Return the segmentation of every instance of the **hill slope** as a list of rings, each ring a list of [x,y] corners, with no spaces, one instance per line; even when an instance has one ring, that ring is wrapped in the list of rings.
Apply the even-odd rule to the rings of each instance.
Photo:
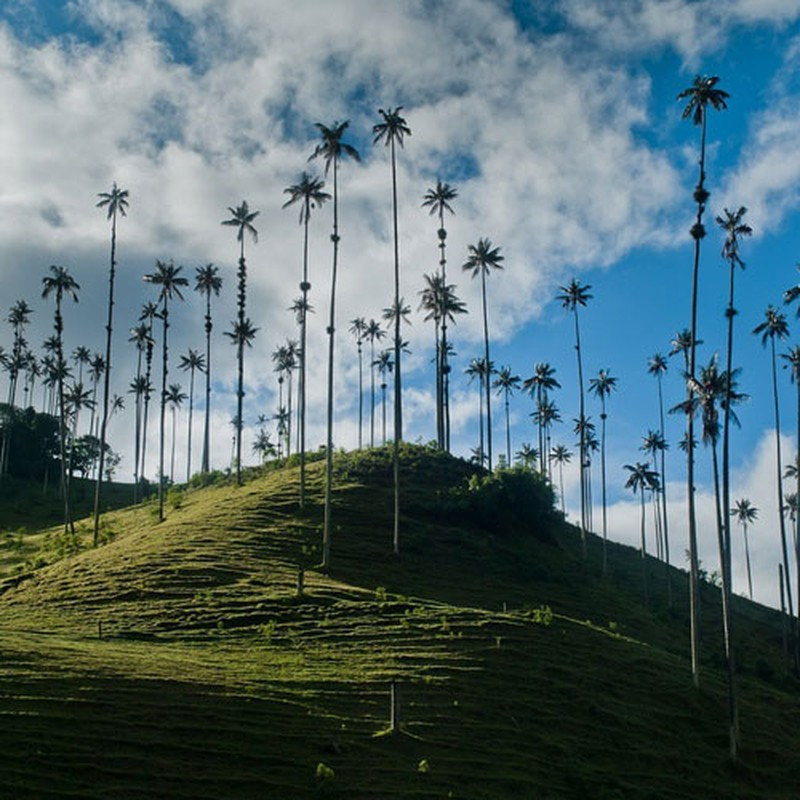
[[[510,526],[500,497],[473,481],[473,493],[452,491],[472,471],[462,462],[416,448],[404,448],[402,556],[391,557],[391,498],[385,452],[340,457],[335,499],[332,576],[313,570],[319,538],[322,464],[310,466],[311,505],[297,509],[297,470],[275,470],[238,488],[218,485],[184,495],[159,526],[147,506],[110,513],[105,522],[114,539],[0,585],[0,797],[184,798],[794,798],[800,781],[799,696],[783,665],[777,615],[742,601],[736,605],[744,673],[740,679],[743,749],[740,764],[729,766],[715,590],[706,586],[703,688],[692,690],[686,656],[685,609],[665,607],[663,569],[652,563],[650,606],[641,603],[639,554],[614,546],[610,579],[598,575],[599,543],[592,539],[587,563],[581,559],[578,534],[551,514],[520,513]],[[399,732],[387,734],[393,683],[399,700]],[[682,573],[672,575],[676,598],[683,597]],[[305,567],[303,593],[298,593],[298,567]]]

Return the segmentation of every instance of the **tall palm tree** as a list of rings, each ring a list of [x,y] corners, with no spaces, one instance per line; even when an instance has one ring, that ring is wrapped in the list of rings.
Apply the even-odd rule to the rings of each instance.
[[[56,361],[60,368],[58,380],[59,440],[59,450],[62,498],[64,505],[64,531],[74,531],[67,478],[66,437],[66,412],[63,369],[66,365],[63,346],[63,328],[62,304],[65,297],[77,302],[79,285],[64,267],[53,265],[50,268],[50,275],[43,279],[43,299],[53,295],[55,300],[54,328],[57,341]]]
[[[561,501],[561,505],[562,515],[565,515],[565,504],[563,480],[563,465],[569,463],[572,455],[566,446],[562,445],[556,445],[551,450],[549,454],[549,459],[557,464],[559,469],[559,490]]]
[[[470,382],[477,378],[479,383],[479,446],[477,450],[478,462],[481,467],[485,467],[487,462],[487,454],[485,446],[485,430],[484,407],[485,387],[491,380],[491,375],[495,372],[493,362],[489,362],[482,358],[473,358],[465,370],[465,374],[469,376]]]
[[[231,321],[231,330],[223,333],[237,349],[237,354],[241,354],[237,359],[237,386],[240,387],[237,394],[237,408],[241,408],[243,391],[244,347],[251,348],[258,329],[254,327],[250,318],[246,317],[242,320]],[[238,412],[234,419],[235,439],[235,469],[237,484],[241,486],[241,443],[243,424],[243,417]]]
[[[500,369],[493,383],[493,388],[497,389],[499,394],[503,395],[504,401],[506,428],[506,462],[507,466],[511,466],[511,439],[510,426],[509,399],[514,390],[519,387],[521,380],[520,376],[513,374],[510,367],[506,366]]]
[[[179,365],[179,369],[190,372],[189,408],[187,436],[187,459],[186,482],[188,483],[191,477],[192,433],[194,394],[194,381],[196,372],[205,372],[205,360],[202,354],[195,350],[189,348],[186,354],[182,355]]]
[[[696,219],[690,231],[694,245],[692,277],[690,342],[687,375],[694,380],[696,365],[698,285],[701,242],[705,235],[703,217],[709,194],[705,186],[705,166],[708,106],[718,111],[727,108],[728,93],[718,88],[719,77],[697,75],[691,86],[679,93],[677,101],[686,101],[682,114],[683,119],[691,118],[694,125],[701,128],[698,181],[693,192],[693,198],[696,204]],[[699,660],[699,562],[697,548],[697,532],[694,479],[694,416],[690,411],[687,415],[687,485],[690,573],[690,627],[692,674],[695,687],[699,686],[700,679]],[[687,384],[687,407],[691,406],[692,385],[690,380]],[[730,745],[735,750],[735,742]]]
[[[658,461],[660,456],[662,461],[665,452],[669,447],[660,430],[649,429],[642,442],[640,449],[651,457],[653,462],[653,469],[660,473]],[[666,559],[668,550],[664,534],[661,498],[662,492],[654,493],[655,516],[658,552],[657,557],[664,560],[667,576],[666,583],[669,591],[669,566]]]
[[[11,307],[7,320],[11,324],[13,331],[13,344],[11,353],[7,360],[7,366],[9,373],[8,407],[14,409],[19,371],[23,368],[27,349],[27,343],[24,336],[25,328],[28,323],[32,310],[25,300],[18,300]],[[0,450],[0,477],[8,471],[11,431],[10,427],[6,426],[3,431],[2,446]],[[61,367],[65,369],[66,365],[62,358]]]
[[[481,280],[481,289],[484,341],[484,359],[487,364],[491,364],[489,348],[488,311],[487,306],[486,277],[493,270],[502,270],[504,258],[500,253],[500,247],[493,247],[491,241],[487,238],[481,238],[476,245],[468,245],[468,260],[461,266],[464,271],[471,271],[473,278],[480,276]],[[486,436],[488,464],[489,472],[492,468],[492,440],[491,407],[489,384],[488,379],[485,385],[486,417],[487,421]]]
[[[794,539],[795,547],[796,577],[798,592],[797,596],[800,603],[800,539],[797,535],[796,527],[797,517],[797,502],[800,497],[800,345],[793,345],[781,358],[785,360],[785,367],[789,368],[791,381],[796,386],[796,443],[795,464],[790,464],[786,469],[786,477],[794,478],[796,487],[795,496],[795,502],[791,507],[795,514],[795,535]],[[786,295],[787,301],[791,302],[791,290]]]
[[[363,447],[363,346],[367,325],[367,323],[364,317],[358,317],[352,320],[349,331],[353,334],[356,340],[358,359],[359,384],[358,403],[358,448],[360,451]]]
[[[107,220],[111,220],[111,238],[108,303],[106,337],[104,387],[102,405],[102,416],[100,426],[100,435],[99,458],[94,503],[94,522],[93,539],[96,547],[99,531],[99,523],[102,483],[104,475],[104,468],[110,395],[110,378],[112,362],[112,345],[114,289],[116,266],[116,244],[117,216],[127,216],[128,198],[128,191],[119,188],[114,181],[111,191],[98,194],[99,200],[95,207],[107,209]]]
[[[180,384],[170,384],[167,390],[166,401],[170,408],[172,425],[171,440],[170,474],[169,479],[171,484],[174,483],[175,462],[176,448],[176,417],[177,411],[187,397]]]
[[[447,366],[447,315],[443,315],[439,321],[440,327],[436,350],[437,362],[437,434],[440,447],[449,451],[449,420],[446,386],[448,373]],[[450,204],[457,196],[457,191],[447,183],[437,179],[436,186],[428,189],[424,196],[422,206],[429,208],[429,214],[438,216],[439,227],[437,232],[440,257],[439,259],[441,286],[447,286],[446,265],[446,245],[447,233],[444,221],[444,211],[454,213]]]
[[[304,229],[303,244],[302,278],[300,284],[303,299],[299,307],[299,321],[301,332],[299,355],[300,359],[299,394],[299,415],[300,491],[300,508],[305,506],[305,433],[306,411],[306,357],[307,335],[307,314],[309,309],[308,296],[311,286],[308,277],[308,235],[311,210],[319,208],[330,198],[330,194],[323,191],[325,182],[303,171],[299,182],[284,189],[284,194],[289,194],[289,199],[284,203],[283,209],[299,201],[301,205],[299,220]]]
[[[381,381],[380,387],[382,396],[382,442],[384,446],[387,440],[386,437],[387,433],[386,418],[386,402],[387,374],[392,372],[393,366],[392,351],[387,349],[381,351],[373,364],[377,368]]]
[[[729,298],[726,314],[728,323],[725,374],[731,378],[733,372],[733,327],[736,310],[734,306],[734,279],[737,265],[744,270],[745,264],[739,253],[740,237],[752,236],[752,228],[742,221],[748,209],[742,205],[734,213],[725,207],[722,215],[716,217],[716,222],[725,233],[725,239],[722,249],[722,256],[729,266]],[[730,508],[729,444],[730,440],[731,399],[730,386],[723,407],[722,444],[722,509]],[[727,581],[723,581],[727,587],[729,595],[732,591],[732,568],[731,557],[732,549],[729,517],[723,513],[724,537],[726,559]],[[729,606],[732,598],[728,597]]]
[[[617,379],[609,374],[608,370],[601,369],[596,378],[589,378],[589,391],[601,401],[601,482],[602,504],[603,552],[603,574],[607,575],[607,511],[606,488],[606,423],[607,419],[606,402],[612,391],[616,390]]]
[[[82,383],[74,382],[65,389],[65,396],[66,416],[71,422],[70,445],[67,463],[67,484],[69,489],[73,473],[73,461],[75,444],[77,440],[80,411],[85,408],[94,409],[94,403],[90,392]]]
[[[762,343],[765,347],[769,340],[771,355],[773,399],[776,438],[777,492],[779,522],[786,594],[789,616],[791,622],[792,650],[794,654],[796,670],[798,666],[796,632],[796,627],[794,619],[793,602],[785,521],[783,511],[782,465],[780,415],[777,382],[775,339],[783,340],[787,338],[789,333],[785,315],[771,305],[766,309],[764,321],[753,329],[753,333],[761,336]]]
[[[656,377],[659,414],[659,433],[664,446],[659,449],[660,454],[659,475],[662,522],[662,530],[664,545],[664,558],[666,566],[667,600],[668,606],[672,607],[672,595],[669,540],[665,460],[668,447],[665,436],[663,389],[663,377],[668,369],[667,359],[661,353],[655,353],[648,361],[648,373]]]
[[[648,601],[648,586],[646,564],[647,555],[646,536],[645,491],[650,490],[655,490],[658,485],[658,475],[656,471],[651,469],[649,464],[637,461],[635,465],[625,464],[624,467],[629,473],[625,486],[635,493],[640,493],[640,510],[641,559],[642,567],[643,586],[645,605]]]
[[[315,123],[321,139],[309,158],[322,157],[325,163],[325,176],[333,167],[333,231],[331,237],[333,248],[329,320],[327,329],[329,340],[327,394],[326,474],[324,507],[322,568],[326,570],[330,569],[331,524],[332,504],[333,411],[334,407],[334,346],[335,324],[335,303],[339,245],[340,241],[338,215],[338,172],[340,161],[348,157],[358,162],[360,158],[358,151],[351,145],[342,140],[349,125],[349,121],[337,122],[330,128],[320,123]]]
[[[147,326],[147,338],[145,354],[145,374],[147,389],[144,395],[144,401],[142,431],[141,464],[139,475],[140,481],[144,484],[147,447],[147,439],[149,416],[149,404],[153,389],[152,378],[152,366],[155,344],[153,333],[154,320],[159,318],[159,311],[156,303],[149,301],[142,308],[139,319]]]
[[[404,138],[411,135],[411,131],[405,120],[401,115],[402,105],[392,109],[378,109],[382,121],[373,126],[373,145],[382,142],[390,149],[392,188],[394,288],[394,305],[397,309],[401,308],[398,209],[397,188],[396,149],[398,145],[402,148],[404,144]],[[399,555],[399,517],[400,511],[399,488],[399,447],[403,437],[401,359],[402,344],[401,331],[401,316],[397,314],[394,321],[394,422],[393,457],[394,513],[393,538],[393,553]]]
[[[206,300],[205,325],[206,342],[205,365],[205,411],[203,448],[201,462],[201,472],[207,474],[210,470],[210,435],[211,361],[211,333],[213,327],[211,309],[211,300],[212,294],[218,296],[222,286],[222,279],[219,275],[219,269],[211,263],[196,268],[194,290],[204,295]]]
[[[72,359],[78,367],[78,375],[77,382],[83,384],[83,368],[90,364],[92,354],[88,347],[82,345],[75,348],[72,354]]]
[[[260,212],[251,210],[244,199],[239,207],[228,207],[231,218],[220,222],[224,225],[237,228],[237,240],[240,244],[240,251],[237,274],[237,320],[234,324],[234,341],[237,345],[237,416],[238,424],[236,428],[236,477],[237,485],[241,485],[241,440],[243,413],[244,345],[242,337],[236,335],[236,331],[244,328],[246,320],[246,284],[245,233],[249,234],[256,243],[258,239],[258,234],[253,222]]]
[[[527,442],[523,442],[515,454],[516,461],[525,468],[532,471],[536,468],[536,463],[539,457],[539,451]]]
[[[142,407],[144,395],[147,390],[146,383],[142,374],[142,362],[148,343],[148,329],[145,324],[141,323],[130,330],[129,341],[133,342],[137,352],[137,362],[136,375],[130,386],[130,391],[135,395],[134,456],[134,502],[137,502],[139,487],[139,470],[142,426]]]
[[[167,389],[168,383],[168,341],[169,319],[169,301],[174,298],[183,300],[182,288],[188,286],[188,280],[180,274],[182,267],[174,265],[173,261],[163,262],[157,259],[155,272],[143,276],[145,281],[154,285],[159,288],[158,299],[162,305],[159,314],[162,324],[162,377],[160,399],[159,452],[159,484],[158,488],[159,510],[159,522],[164,520],[165,481],[164,462],[165,436],[165,416],[168,397]]]
[[[538,402],[534,411],[531,416],[538,429],[542,430],[545,449],[543,452],[546,456],[550,448],[551,438],[551,429],[554,423],[563,421],[562,420],[558,407],[554,401],[545,394],[540,402]],[[547,477],[552,483],[552,465],[548,463],[546,470],[541,472],[542,477]]]
[[[524,380],[522,386],[524,390],[535,396],[537,410],[541,410],[546,402],[548,390],[560,388],[560,384],[555,378],[555,370],[548,362],[537,362],[534,367],[534,375]],[[547,444],[545,440],[545,431],[541,421],[538,426],[539,448],[540,453],[547,453]],[[540,464],[540,474],[545,475],[547,468],[543,458]]]
[[[749,596],[752,601],[753,598],[753,588],[748,533],[748,525],[753,523],[758,518],[758,508],[752,505],[748,498],[741,498],[736,501],[734,507],[730,509],[730,515],[735,517],[736,521],[742,526],[744,539]]]
[[[376,365],[375,342],[379,341],[388,334],[381,326],[380,322],[374,319],[370,319],[365,330],[365,337],[370,343],[370,447],[375,447],[374,436],[375,394],[375,369]]]
[[[590,285],[582,284],[574,278],[565,286],[560,287],[560,293],[556,298],[561,302],[564,309],[573,313],[575,333],[575,347],[577,359],[579,398],[579,420],[585,420],[584,391],[582,360],[578,309],[585,306],[592,297],[589,293]],[[586,557],[586,535],[589,522],[588,517],[588,485],[586,444],[582,435],[579,442],[581,505],[581,533],[584,558]]]

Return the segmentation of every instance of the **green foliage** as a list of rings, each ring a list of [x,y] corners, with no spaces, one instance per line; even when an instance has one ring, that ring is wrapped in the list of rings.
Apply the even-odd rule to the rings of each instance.
[[[555,496],[551,487],[539,474],[518,466],[510,469],[498,470],[492,474],[472,475],[465,488],[455,492],[456,501],[462,501],[465,511],[470,518],[493,532],[507,535],[517,533],[544,539],[548,537],[548,530],[557,517],[554,508]]]
[[[531,609],[526,612],[526,616],[534,623],[547,627],[551,625],[553,620],[553,612],[549,605],[543,605],[539,607]]]
[[[25,409],[12,408],[4,403],[0,403],[0,440],[10,435],[8,457],[8,474],[30,480],[42,480],[47,469],[51,480],[57,480],[59,444],[58,429],[58,419],[53,416],[36,412],[31,406]]]
[[[175,486],[173,486],[168,489],[166,500],[168,506],[174,510],[179,510],[182,506],[184,497],[184,493],[182,489]]]
[[[316,767],[315,774],[317,779],[322,782],[327,782],[332,780],[335,776],[335,771],[323,762],[319,762]]]

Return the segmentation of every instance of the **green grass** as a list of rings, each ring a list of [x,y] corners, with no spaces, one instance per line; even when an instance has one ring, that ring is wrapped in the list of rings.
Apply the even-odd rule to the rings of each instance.
[[[67,557],[55,546],[56,532],[36,531],[44,565],[32,570],[18,547],[2,544],[0,571],[0,797],[175,798],[721,798],[795,798],[800,784],[800,697],[783,658],[778,614],[739,599],[736,617],[740,660],[742,755],[735,767],[727,761],[726,690],[722,671],[717,590],[704,586],[703,687],[693,690],[689,673],[685,574],[673,571],[674,608],[666,609],[663,567],[651,562],[651,604],[641,603],[639,554],[627,547],[611,547],[612,576],[600,575],[600,543],[591,538],[588,562],[581,559],[578,533],[552,513],[524,519],[520,530],[485,525],[465,488],[470,466],[422,448],[404,446],[401,556],[391,556],[391,477],[387,451],[337,457],[331,575],[318,572],[323,465],[315,462],[309,469],[310,504],[299,511],[297,468],[269,469],[238,488],[221,484],[182,493],[159,525],[149,505],[110,512],[103,517],[110,541],[92,550],[87,524]],[[401,732],[387,736],[391,681],[399,687]],[[298,568],[304,568],[304,594],[297,596]]]

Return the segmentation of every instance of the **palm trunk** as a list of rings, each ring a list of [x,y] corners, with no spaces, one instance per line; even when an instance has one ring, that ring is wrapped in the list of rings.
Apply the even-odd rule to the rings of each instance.
[[[772,376],[776,438],[777,495],[779,520],[786,595],[790,627],[790,639],[795,668],[798,669],[796,631],[793,606],[793,599],[785,520],[783,506],[781,436],[775,350],[774,336],[770,337],[772,362]]]
[[[302,292],[301,329],[300,369],[299,388],[299,444],[300,466],[300,491],[299,504],[301,509],[305,507],[306,472],[305,463],[306,397],[306,359],[307,337],[307,299],[310,286],[308,280],[308,224],[310,211],[308,198],[305,199],[306,205],[304,227],[303,262],[303,280],[300,287]]]
[[[242,333],[244,329],[246,294],[246,264],[244,252],[244,236],[242,231],[239,265],[238,308],[239,335],[237,345],[238,374],[237,379],[237,413],[236,436],[236,479],[237,485],[241,485],[241,454],[243,419],[243,400],[244,390],[243,386],[244,364],[244,339]]]
[[[749,544],[747,525],[746,520],[743,524],[743,531],[745,548],[746,564],[748,583],[749,597],[752,602],[753,599],[753,590],[751,568]]]
[[[164,486],[165,481],[164,468],[165,433],[165,420],[167,389],[168,365],[168,306],[167,293],[164,294],[162,317],[163,317],[162,365],[162,381],[160,405],[159,442],[159,463],[158,486],[159,518],[160,523],[164,521],[164,503],[165,499]]]
[[[399,447],[403,437],[402,406],[401,360],[402,343],[401,338],[400,280],[399,267],[399,246],[396,159],[394,138],[391,138],[391,147],[394,257],[394,286],[396,315],[395,320],[395,335],[394,348],[395,352],[394,377],[394,425],[393,462],[394,512],[393,537],[393,551],[395,555],[399,555],[399,525],[400,503],[399,468]]]
[[[112,215],[112,229],[109,279],[109,292],[107,326],[103,403],[103,410],[100,434],[100,449],[94,501],[94,512],[93,545],[97,547],[99,534],[99,523],[101,496],[105,457],[105,451],[109,403],[112,343],[115,269],[116,265],[115,251],[116,247],[116,210]]]
[[[358,408],[358,450],[363,449],[363,344],[359,333],[359,339],[357,340],[358,358],[358,383],[359,387]]]
[[[505,392],[505,403],[504,401],[505,409],[506,431],[506,449],[507,467],[511,467],[511,442],[510,423],[509,400],[509,395],[507,389]]]
[[[646,563],[647,558],[646,537],[646,512],[644,495],[645,489],[643,485],[640,489],[641,493],[640,500],[641,509],[640,520],[641,552],[641,558],[644,602],[647,606],[649,601],[648,594],[648,587]]]
[[[209,287],[206,293],[206,309],[205,322],[206,344],[206,370],[205,393],[205,408],[204,431],[202,462],[201,470],[204,474],[210,472],[210,407],[211,385],[211,334],[212,328],[211,305],[211,288]]]
[[[588,499],[587,495],[586,434],[584,427],[586,421],[585,416],[584,390],[578,310],[577,304],[573,306],[576,348],[579,394],[579,419],[582,423],[579,435],[580,481],[581,503],[581,540],[583,559],[587,558]]]
[[[326,478],[325,482],[322,567],[324,571],[330,571],[331,525],[332,508],[333,446],[334,377],[335,296],[338,260],[339,237],[338,232],[338,160],[334,157],[333,164],[333,232],[331,237],[333,244],[333,255],[328,333],[329,341],[327,390],[327,428],[326,451]]]
[[[187,432],[187,461],[186,482],[189,483],[191,476],[192,435],[193,415],[194,378],[195,368],[191,366],[190,373],[189,413]]]
[[[493,464],[492,453],[492,436],[491,413],[490,390],[491,365],[489,353],[488,312],[487,308],[486,285],[485,281],[486,273],[484,269],[481,270],[482,290],[482,302],[484,337],[484,355],[486,366],[485,396],[486,408],[486,437],[488,464],[489,473],[491,472]]]
[[[149,324],[148,340],[146,354],[146,369],[145,373],[146,381],[146,388],[144,398],[144,403],[142,433],[141,460],[141,466],[139,472],[140,481],[142,482],[142,489],[144,489],[148,427],[149,415],[149,407],[152,390],[152,362],[154,345],[152,339],[152,319]]]
[[[370,448],[374,447],[374,438],[375,394],[375,360],[374,337],[370,341]]]
[[[603,540],[603,575],[606,576],[608,567],[607,548],[607,507],[606,484],[606,422],[607,416],[605,408],[605,401],[603,397],[602,403],[601,422],[601,479],[602,501],[602,518]]]

